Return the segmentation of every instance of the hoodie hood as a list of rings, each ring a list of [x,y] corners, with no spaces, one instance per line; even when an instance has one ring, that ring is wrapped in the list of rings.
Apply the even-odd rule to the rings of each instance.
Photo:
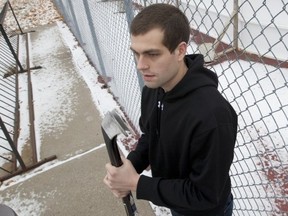
[[[185,58],[185,62],[188,68],[187,72],[183,78],[171,91],[167,92],[166,96],[166,100],[172,100],[181,97],[185,96],[187,94],[200,88],[209,86],[217,88],[218,86],[218,79],[216,74],[210,70],[206,68],[204,68],[204,60],[203,55],[199,54],[193,54],[191,55],[186,55]]]

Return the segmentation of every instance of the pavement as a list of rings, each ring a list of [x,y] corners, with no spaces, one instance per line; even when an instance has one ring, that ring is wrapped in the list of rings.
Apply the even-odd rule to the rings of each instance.
[[[30,34],[30,44],[33,57],[33,65],[41,65],[48,60],[52,62],[58,62],[56,70],[61,74],[61,80],[69,79],[73,84],[73,88],[70,95],[77,96],[73,103],[73,112],[66,114],[65,119],[69,119],[64,130],[59,131],[55,130],[52,132],[43,131],[41,135],[41,158],[50,157],[48,156],[57,155],[57,160],[48,167],[45,164],[41,167],[37,168],[38,172],[30,171],[32,176],[28,177],[29,173],[24,174],[23,181],[18,177],[12,185],[14,179],[4,182],[5,189],[1,191],[1,195],[2,203],[8,205],[15,210],[18,216],[67,216],[89,215],[104,216],[121,216],[126,214],[121,200],[116,198],[112,194],[103,183],[103,178],[106,172],[104,166],[109,161],[101,131],[101,123],[102,119],[92,100],[90,92],[84,80],[79,75],[74,66],[71,52],[63,41],[60,46],[56,46],[51,50],[44,51],[42,56],[33,54],[33,47],[40,47],[47,42],[47,31],[54,31],[53,37],[48,40],[57,41],[62,41],[58,28],[57,24],[53,24],[35,28],[36,32]],[[140,215],[150,216],[155,215],[148,201],[135,200]],[[40,69],[41,73],[45,74],[46,67]],[[57,113],[57,115],[63,115],[63,113]],[[35,127],[41,127],[41,125],[35,125]]]

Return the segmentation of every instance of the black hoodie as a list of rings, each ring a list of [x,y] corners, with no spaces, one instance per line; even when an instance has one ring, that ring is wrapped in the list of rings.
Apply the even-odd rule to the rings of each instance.
[[[187,55],[185,60],[188,70],[184,77],[171,91],[164,93],[162,89],[152,89],[144,87],[142,93],[140,126],[143,133],[135,150],[127,156],[139,174],[150,164],[153,178],[141,175],[137,187],[136,198],[148,200],[159,206],[165,206],[185,215],[202,216],[214,215],[223,211],[227,199],[231,192],[231,187],[229,171],[233,158],[237,129],[237,115],[231,106],[217,90],[218,82],[216,74],[204,67],[203,55]]]

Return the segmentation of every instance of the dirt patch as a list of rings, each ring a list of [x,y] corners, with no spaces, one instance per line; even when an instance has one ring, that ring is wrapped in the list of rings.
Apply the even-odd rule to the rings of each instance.
[[[266,147],[264,153],[260,155],[262,161],[263,171],[264,174],[267,178],[269,182],[269,188],[267,185],[266,190],[267,194],[271,194],[271,192],[275,194],[273,198],[277,209],[274,211],[281,215],[284,213],[288,213],[288,201],[286,197],[288,196],[288,166],[284,164],[281,163],[281,160],[278,155],[275,151],[273,152]],[[272,191],[271,191],[271,187],[272,187]]]
[[[33,153],[30,140],[28,140],[24,145],[21,153],[22,157],[22,159],[24,162],[26,166],[32,165],[33,163]]]

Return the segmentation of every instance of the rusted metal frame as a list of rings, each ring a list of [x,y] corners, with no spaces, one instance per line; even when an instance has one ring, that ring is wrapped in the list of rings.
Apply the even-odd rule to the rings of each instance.
[[[17,64],[22,72],[23,70],[24,72],[24,70],[18,58],[17,54],[16,54],[12,45],[1,23],[0,25],[0,30],[10,50],[12,54],[15,59]]]
[[[13,138],[15,146],[18,148],[18,143],[20,123],[20,112],[19,95],[19,69],[17,63],[16,65],[15,83],[15,100],[14,117],[14,134]],[[17,56],[19,60],[19,50],[20,44],[19,39],[19,35],[17,35]],[[15,162],[13,165],[14,170],[18,169],[17,168],[17,165],[14,154],[12,157],[13,158]]]
[[[14,143],[10,136],[9,132],[8,132],[6,127],[3,121],[2,120],[1,115],[0,118],[0,126],[10,146],[22,169],[25,170],[26,168],[26,166],[15,145],[14,144]]]
[[[40,161],[35,164],[33,164],[29,166],[27,166],[25,170],[18,170],[14,172],[11,174],[9,174],[3,177],[0,177],[0,182],[2,182],[17,175],[21,174],[28,171],[40,166],[43,165],[43,164],[56,159],[57,158],[56,155],[55,155],[48,157],[43,159],[43,160]]]
[[[32,151],[32,157],[33,165],[35,162],[36,164],[38,160],[37,157],[37,151],[35,133],[35,127],[34,122],[35,118],[34,113],[33,92],[31,76],[30,64],[29,49],[29,36],[30,35],[26,34],[26,61],[27,71],[28,95],[29,112],[30,130],[30,140]]]
[[[10,162],[11,163],[14,161],[10,159],[2,156],[1,154],[0,157],[1,158],[5,160]],[[12,152],[11,150],[10,152]],[[2,169],[4,169],[3,167]]]
[[[12,174],[12,172],[2,167],[0,167],[0,169],[8,173]],[[0,157],[2,158],[6,160],[6,158]]]
[[[29,50],[28,37],[27,33],[26,35],[27,69],[24,70],[19,60],[19,54],[17,51],[17,55],[8,37],[2,24],[4,21],[8,6],[9,5],[19,28],[22,34],[24,34],[20,26],[13,10],[9,1],[7,1],[3,9],[0,14],[0,30],[16,62],[16,72],[15,85],[16,97],[15,95],[16,101],[15,107],[14,132],[14,142],[11,138],[10,135],[5,126],[0,116],[0,125],[7,140],[12,150],[8,150],[15,153],[11,156],[15,158],[10,161],[14,163],[14,172],[9,172],[7,169],[6,171],[10,174],[0,178],[1,182],[20,174],[40,166],[45,163],[53,160],[57,158],[56,155],[51,156],[42,160],[39,162],[37,162],[36,145],[34,121],[34,115],[33,96],[31,76],[31,70],[43,68],[41,66],[37,66],[30,69]],[[19,91],[18,89],[19,85],[18,74],[21,72],[28,72],[28,99],[30,106],[29,112],[30,126],[30,135],[31,143],[33,151],[33,164],[29,166],[26,166],[21,156],[18,151],[16,146],[19,134]],[[17,35],[17,50],[19,50],[19,35]],[[17,160],[22,168],[17,170]],[[6,170],[1,167],[0,169]],[[10,67],[10,65],[4,65]],[[5,97],[9,100],[11,99]]]
[[[12,150],[5,147],[6,146],[0,145],[0,148],[5,149],[7,151],[13,152],[12,151]],[[6,141],[7,141],[7,139],[3,137],[0,137],[2,139]]]

